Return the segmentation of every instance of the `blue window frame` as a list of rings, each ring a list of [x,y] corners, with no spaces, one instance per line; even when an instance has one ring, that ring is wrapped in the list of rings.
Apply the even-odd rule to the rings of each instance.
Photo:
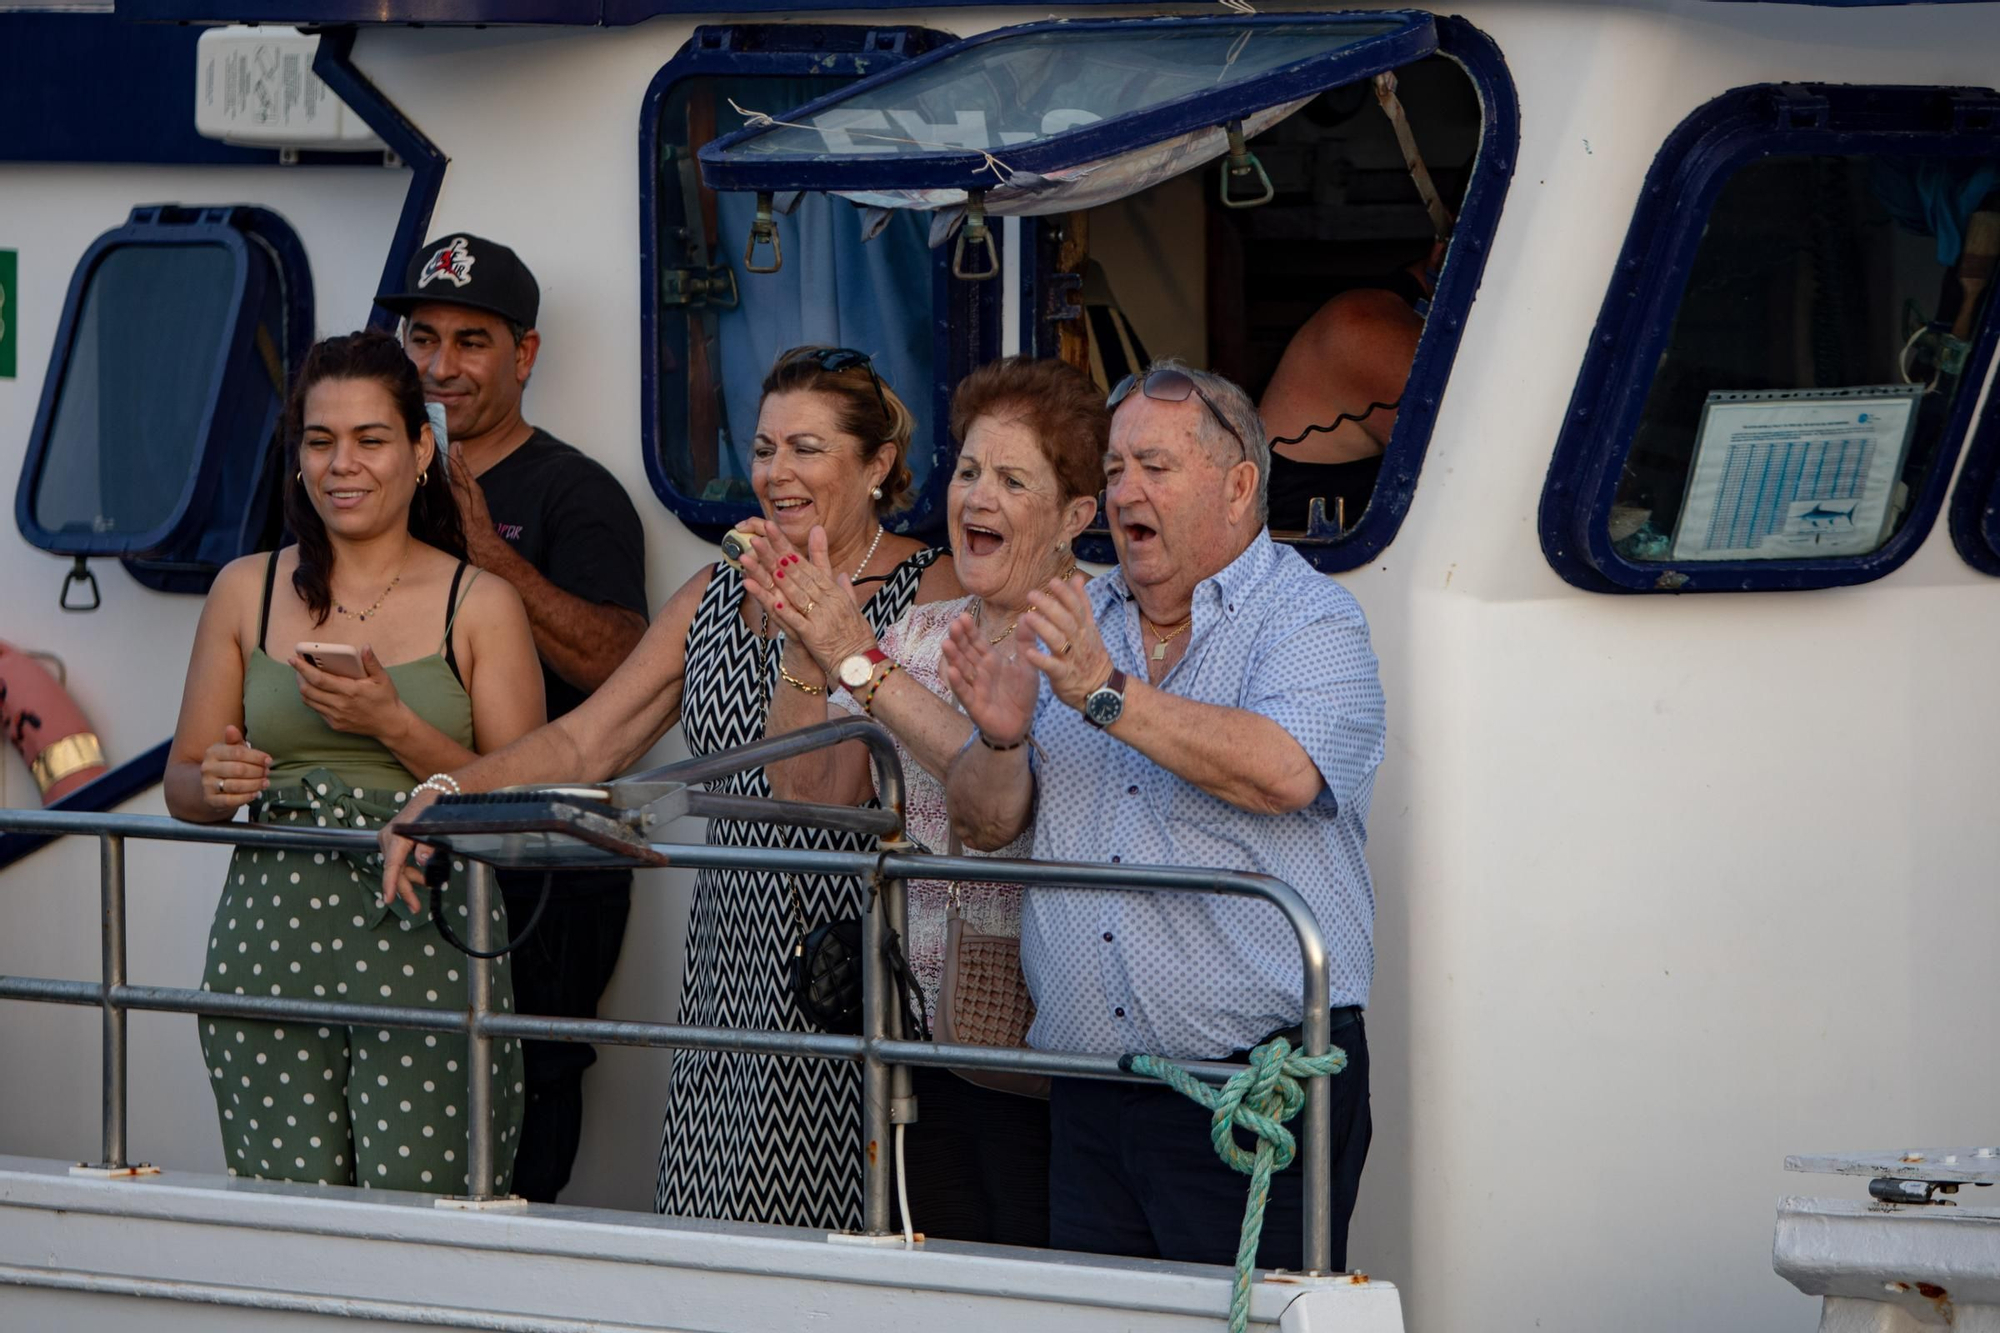
[[[1440,55],[1460,67],[1478,95],[1479,135],[1446,259],[1441,268],[1379,478],[1363,516],[1348,528],[1281,536],[1323,571],[1355,569],[1387,547],[1407,514],[1437,410],[1512,175],[1519,138],[1518,104],[1503,59],[1488,37],[1462,20],[1399,12],[1052,21],[999,29],[945,48],[777,116],[785,125],[756,125],[720,139],[699,153],[704,179],[721,188],[743,190],[837,190],[860,199],[902,190],[904,201],[949,208],[976,189],[1001,198],[986,151],[1026,177],[1109,160],[1239,121],[1248,133],[1319,94]],[[1023,302],[1039,315],[1023,336],[1024,347],[1050,356],[1058,345],[1054,325],[1077,316],[1075,275],[1056,273],[1042,223],[1030,217],[1021,228]],[[1081,542],[1079,553],[1095,561],[1111,559],[1108,536]],[[1063,201],[1019,210],[1035,214],[1091,205]],[[1101,77],[1117,61],[1121,79]],[[895,135],[926,142],[896,144]]]
[[[309,269],[295,233],[276,213],[250,206],[190,207],[167,205],[135,208],[125,225],[96,239],[77,266],[66,298],[16,496],[16,523],[30,544],[58,555],[121,557],[140,582],[165,591],[204,592],[223,563],[267,544],[276,531],[282,446],[277,433],[287,386],[310,341],[313,316]]]
[[[2000,160],[2000,98],[1989,90],[1765,84],[1733,91],[1699,109],[1670,135],[1650,171],[1580,372],[1540,504],[1540,536],[1548,561],[1572,585],[1604,593],[1782,590],[1851,585],[1891,573],[1921,544],[1935,520],[1995,348],[1995,302],[1971,305],[1965,336],[1948,347],[1939,334],[1957,312],[1958,232]],[[1825,478],[1833,452],[1876,443],[1856,439],[1756,439],[1711,428],[1712,414],[1731,404],[1812,401],[1816,412],[1845,393],[1898,401],[1887,387],[1912,381],[1904,450],[1876,475],[1888,498],[1852,540],[1829,540],[1833,555],[1816,555],[1819,529],[1838,529],[1866,488]],[[1721,541],[1718,514],[1741,523],[1741,536]]]
[[[775,219],[785,262],[775,274],[750,271],[744,255],[752,202],[747,196],[708,192],[697,177],[693,154],[715,134],[743,122],[730,103],[767,114],[909,60],[951,38],[918,28],[738,25],[703,27],[656,76],[645,99],[640,138],[642,281],[642,423],[647,473],[657,495],[690,529],[712,538],[758,509],[749,489],[749,448],[759,385],[777,351],[800,343],[849,341],[876,356],[878,368],[916,413],[920,427],[909,460],[915,483],[912,504],[890,522],[899,531],[928,532],[940,527],[951,446],[946,425],[950,392],[963,375],[994,354],[999,298],[950,276],[948,252],[931,249],[916,218],[891,218],[885,231],[863,242],[861,211],[844,202],[814,196],[789,202],[799,211]]]

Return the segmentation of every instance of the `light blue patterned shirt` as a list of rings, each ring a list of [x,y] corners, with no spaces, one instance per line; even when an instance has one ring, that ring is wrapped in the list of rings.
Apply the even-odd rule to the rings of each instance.
[[[1183,698],[1255,712],[1276,722],[1302,745],[1326,782],[1321,795],[1305,810],[1277,816],[1245,812],[1175,776],[1056,698],[1044,680],[1033,729],[1045,757],[1036,761],[1035,859],[1227,868],[1276,875],[1304,894],[1329,942],[1333,1005],[1365,1005],[1373,972],[1373,890],[1364,854],[1365,823],[1385,736],[1385,704],[1363,612],[1348,591],[1262,532],[1233,563],[1194,589],[1191,636],[1183,659],[1156,685]],[[1302,1020],[1300,963],[1296,938],[1280,912],[1265,903],[1221,895],[1030,889],[1023,910],[1022,963],[1038,1008],[1028,1043],[1037,1048],[1217,1059]],[[1097,624],[1115,666],[1142,681],[1147,642],[1121,570],[1087,585]]]

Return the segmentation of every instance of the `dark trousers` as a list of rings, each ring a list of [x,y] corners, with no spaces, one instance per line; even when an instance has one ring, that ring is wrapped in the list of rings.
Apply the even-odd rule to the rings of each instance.
[[[592,1018],[618,959],[630,908],[630,871],[563,872],[555,877],[547,907],[535,929],[511,956],[516,1012],[525,1015]],[[532,1040],[524,1042],[524,1113],[514,1173],[513,1191],[533,1202],[552,1202],[568,1182],[581,1137],[583,1073],[597,1058],[589,1044]],[[503,872],[500,881],[511,927],[518,932],[527,923],[540,896],[542,875],[528,872]]]
[[[1210,1113],[1165,1085],[1145,1085],[1056,1078],[1051,1099],[1050,1244],[1056,1248],[1095,1253],[1234,1265],[1250,1179],[1217,1158],[1209,1136]],[[1365,1030],[1358,1010],[1337,1012],[1331,1041],[1349,1055],[1346,1070],[1332,1077],[1332,1264],[1344,1270],[1348,1229],[1371,1136]],[[1274,1176],[1257,1258],[1259,1268],[1300,1268],[1303,1242],[1303,1168],[1299,1160]],[[1251,1150],[1255,1140],[1238,1129],[1238,1143]],[[1287,1123],[1297,1133],[1302,1116]]]
[[[919,1121],[905,1128],[905,1164],[913,1227],[930,1238],[1037,1247],[1048,1245],[1050,1140],[1047,1101],[977,1086],[944,1069],[913,1068],[913,1087],[918,1100]]]

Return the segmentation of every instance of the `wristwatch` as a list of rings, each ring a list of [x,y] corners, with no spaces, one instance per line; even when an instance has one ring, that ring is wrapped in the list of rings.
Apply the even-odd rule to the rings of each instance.
[[[1114,668],[1106,682],[1086,697],[1081,714],[1087,722],[1100,729],[1107,728],[1116,722],[1122,714],[1127,677],[1123,671]]]
[[[851,691],[860,689],[868,684],[878,666],[888,660],[886,653],[877,648],[871,648],[861,653],[847,657],[838,664],[837,676],[842,685]]]

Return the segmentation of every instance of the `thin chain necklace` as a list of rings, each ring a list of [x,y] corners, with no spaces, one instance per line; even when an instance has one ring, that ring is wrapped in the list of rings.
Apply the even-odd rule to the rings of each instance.
[[[393,577],[380,596],[366,609],[357,613],[349,610],[343,605],[336,602],[334,608],[337,613],[345,617],[364,623],[377,613],[385,600],[400,582],[403,572],[400,568],[398,573]]]
[[[997,635],[988,635],[987,641],[991,645],[998,645],[1014,633],[1020,617],[1018,612]],[[971,613],[977,626],[983,610],[983,600],[975,597]]]
[[[1158,662],[1164,659],[1168,644],[1191,627],[1192,617],[1191,613],[1186,619],[1163,632],[1159,627],[1153,626],[1149,619],[1142,616],[1150,632],[1154,635],[1156,642],[1150,653],[1151,660]]]

